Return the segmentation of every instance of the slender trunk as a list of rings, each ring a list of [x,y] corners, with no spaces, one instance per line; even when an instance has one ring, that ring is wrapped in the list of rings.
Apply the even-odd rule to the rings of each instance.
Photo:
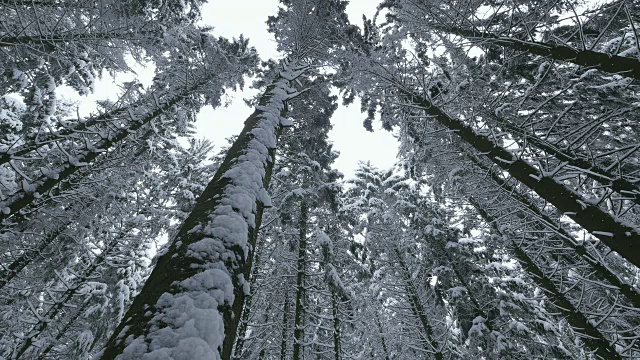
[[[514,254],[523,267],[531,276],[539,287],[544,289],[546,293],[550,295],[556,306],[572,326],[574,330],[583,334],[582,341],[602,359],[622,359],[615,349],[589,321],[574,307],[572,303],[563,296],[561,292],[545,274],[535,264],[522,249],[517,246],[514,241],[513,246]]]
[[[542,271],[514,240],[511,244],[514,254],[523,267],[538,286],[544,290],[559,311],[572,327],[575,332],[581,334],[581,339],[589,349],[603,359],[622,359],[618,352],[592,324],[564,295],[555,285],[551,279]],[[469,198],[470,203],[474,206],[477,211],[486,222],[491,224],[495,221],[486,211],[482,209],[475,199]],[[493,226],[494,230],[499,236],[504,236],[500,231],[497,226]]]
[[[519,193],[509,182],[504,180],[492,169],[485,165],[474,156],[468,156],[475,164],[488,173],[491,178],[499,187],[503,188],[508,195],[523,205],[537,217],[541,219],[544,225],[550,229],[558,233],[563,245],[568,247],[574,249],[579,258],[589,264],[593,269],[599,278],[617,287],[624,296],[632,303],[635,308],[640,308],[640,295],[633,286],[625,283],[608,268],[594,257],[589,254],[584,246],[571,240],[575,238],[554,220],[539,209],[528,196]],[[519,211],[515,216],[523,216]]]
[[[305,287],[306,259],[307,246],[308,206],[306,202],[302,200],[300,205],[299,226],[299,239],[298,248],[297,271],[296,296],[295,305],[294,333],[293,354],[292,360],[297,360],[301,359],[302,344],[304,340],[304,315],[305,311],[304,304],[306,296]]]
[[[333,320],[333,340],[335,359],[338,360],[341,358],[341,324],[339,312],[340,301],[348,302],[351,300],[349,296],[339,284],[336,278],[337,274],[335,267],[333,265],[334,256],[333,249],[329,242],[323,241],[321,244],[323,260],[322,261],[325,273],[325,278],[330,292],[331,300],[331,305]]]
[[[90,302],[84,302],[82,305],[63,327],[58,330],[58,334],[54,337],[55,341],[50,341],[48,345],[44,349],[38,356],[42,359],[46,359],[48,355],[58,343],[61,338],[67,333],[72,326],[76,324],[76,322],[84,312],[89,306]],[[95,338],[94,343],[96,339]]]
[[[280,352],[281,360],[287,360],[287,352],[288,336],[289,330],[288,332],[289,320],[289,295],[288,290],[285,286],[285,291],[283,311],[283,317],[281,333],[281,345]]]
[[[36,247],[27,250],[10,264],[2,269],[4,270],[0,275],[0,289],[4,288],[8,283],[12,280],[27,266],[31,263],[37,260],[44,260],[42,253],[48,246],[54,244],[57,238],[65,231],[67,226],[71,225],[74,221],[69,221],[65,226],[61,226],[46,235],[45,240],[41,241]]]
[[[424,338],[428,343],[430,350],[434,352],[436,360],[443,360],[443,355],[439,348],[437,341],[435,339],[432,328],[429,322],[425,311],[416,289],[411,278],[409,270],[405,262],[402,253],[396,246],[394,250],[396,256],[401,270],[403,283],[404,281],[410,307],[413,315],[419,319],[424,333]]]
[[[333,324],[333,336],[334,346],[335,360],[341,360],[341,325],[339,316],[338,301],[338,295],[333,290],[331,295],[332,299]]]
[[[56,249],[53,253],[60,254],[68,253],[65,246],[71,246],[76,242],[63,235],[66,229],[77,220],[77,217],[95,204],[100,204],[103,199],[100,194],[89,195],[88,203],[80,203],[73,213],[68,213],[67,216],[70,220],[63,225],[59,225],[56,229],[43,236],[45,238],[34,244],[32,248],[24,250],[20,256],[16,258],[0,272],[0,290],[12,281],[26,267],[39,261],[45,261],[49,263],[54,263],[62,259],[58,256],[51,257],[49,252],[43,253],[49,248],[55,245]],[[140,159],[146,148],[132,146],[120,151],[120,153],[125,153],[124,157],[114,158],[111,153],[106,157],[102,157],[98,166],[110,166],[105,162],[127,162],[133,159]],[[52,198],[62,193],[70,188],[73,184],[65,183],[51,191]],[[85,166],[75,178],[83,178],[91,169]],[[28,219],[27,214],[20,213],[15,215],[20,220],[24,220]],[[149,138],[153,132],[149,130],[141,139]],[[139,215],[148,215],[148,211],[141,211]],[[55,219],[51,219],[46,222],[51,222]],[[102,205],[108,206],[108,202]],[[45,273],[40,275],[50,275]],[[29,222],[22,225],[26,226]],[[63,239],[67,239],[66,243]]]
[[[375,317],[376,325],[378,332],[381,344],[384,354],[385,360],[390,360],[388,349],[387,347],[385,338],[383,334],[384,334],[378,313],[376,311]]]
[[[635,182],[625,179],[622,174],[617,175],[607,168],[601,168],[584,156],[576,154],[568,148],[560,148],[556,145],[536,135],[534,131],[528,132],[522,127],[515,125],[508,121],[497,116],[494,111],[484,111],[482,116],[489,119],[502,128],[507,130],[524,144],[531,145],[553,156],[561,162],[565,162],[567,166],[582,170],[582,174],[594,180],[603,185],[610,187],[612,190],[633,201],[637,204],[640,204],[640,186]],[[624,114],[624,109],[620,114]],[[456,45],[449,44],[451,47]],[[456,47],[458,51],[462,50]],[[629,156],[628,152],[625,156]]]
[[[462,36],[476,42],[487,42],[536,55],[545,57],[560,61],[568,62],[580,66],[594,68],[607,73],[618,74],[635,79],[640,80],[640,61],[637,59],[588,50],[578,50],[571,47],[556,44],[532,41],[526,41],[485,32],[453,26],[443,26],[435,25],[434,29]]]
[[[254,252],[248,244],[259,229],[263,204],[268,201],[266,190],[275,159],[271,150],[275,149],[280,121],[286,112],[285,103],[291,90],[288,86],[288,82],[303,74],[307,67],[301,67],[287,59],[283,64],[284,70],[267,89],[256,110],[245,122],[244,128],[230,149],[214,177],[197,201],[194,209],[184,222],[166,253],[159,257],[156,266],[119,326],[107,343],[101,356],[103,360],[114,359],[129,346],[128,352],[134,348],[145,353],[153,351],[148,345],[159,331],[173,332],[177,337],[202,344],[198,349],[213,356],[218,351],[224,360],[230,359],[245,296],[245,274]],[[173,329],[182,326],[165,322],[168,313],[180,311],[175,301],[167,303],[168,298],[191,302],[197,299],[206,299],[206,319],[191,312],[183,314],[194,321],[205,321],[223,336],[223,340],[203,332],[188,336]],[[178,345],[164,344],[166,351],[174,351]],[[213,298],[210,294],[214,291],[225,295]],[[207,279],[212,279],[213,284],[203,282]],[[222,356],[222,349],[230,350]],[[133,344],[128,339],[137,339]],[[202,284],[195,287],[191,283]],[[231,285],[233,293],[228,293]]]
[[[460,271],[458,263],[449,253],[442,241],[435,241],[435,245],[438,246],[439,250],[445,255],[447,261],[451,266],[451,268],[459,283],[464,287],[477,315],[482,317],[486,320],[485,325],[491,332],[492,328],[492,319],[490,319],[487,313],[483,311],[478,301],[478,298],[474,294],[467,281]]]
[[[244,307],[242,313],[242,319],[238,327],[236,344],[235,345],[233,355],[233,359],[241,360],[244,351],[245,337],[248,326],[251,308],[255,293],[253,291],[245,297],[245,302]]]
[[[585,200],[578,194],[552,178],[543,174],[526,161],[516,157],[506,149],[499,146],[486,136],[478,134],[470,127],[459,120],[452,118],[435,106],[427,99],[407,90],[399,89],[415,104],[423,108],[425,112],[435,119],[443,126],[456,132],[458,136],[505,171],[534,191],[599,239],[606,245],[636,266],[640,266],[640,252],[636,248],[636,244],[640,244],[640,234],[635,227],[629,225]]]

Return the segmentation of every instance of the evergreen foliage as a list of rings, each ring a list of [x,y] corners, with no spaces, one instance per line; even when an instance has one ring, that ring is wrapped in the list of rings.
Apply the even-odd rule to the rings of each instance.
[[[281,0],[278,12],[264,17],[282,58],[261,59],[244,35],[232,40],[212,35],[212,29],[200,26],[202,0],[0,0],[0,317],[0,359],[283,359],[439,359],[640,359],[640,3],[636,1],[437,0],[385,0],[378,3],[376,15],[358,25],[346,16],[347,0]],[[383,170],[362,161],[350,179],[334,168],[338,156],[328,135],[341,96],[343,105],[359,101],[367,131],[376,123],[396,135],[400,146],[395,167]],[[243,89],[248,78],[261,95],[245,102],[254,108],[240,133],[223,146],[195,138],[195,121],[203,106],[223,107],[227,92]],[[60,99],[65,90],[84,97],[94,91],[99,78],[130,71],[135,63],[153,70],[153,83],[125,82],[116,100],[99,100],[91,116],[79,117],[74,103]]]

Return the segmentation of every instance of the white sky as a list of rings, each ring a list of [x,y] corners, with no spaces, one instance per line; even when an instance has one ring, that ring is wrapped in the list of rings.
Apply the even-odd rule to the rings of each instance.
[[[398,145],[392,134],[381,129],[379,123],[374,123],[375,133],[367,132],[361,124],[365,116],[359,112],[359,99],[348,107],[340,106],[332,118],[333,128],[329,135],[335,150],[341,154],[333,166],[345,174],[346,179],[352,177],[358,161],[368,161],[380,168],[391,168],[395,162]],[[230,38],[237,37],[241,34],[250,39],[250,44],[256,48],[262,59],[279,58],[275,42],[266,27],[267,16],[276,14],[279,0],[210,0],[202,9],[203,23],[214,27],[213,34]],[[223,108],[214,109],[207,107],[201,111],[196,122],[197,136],[210,139],[218,149],[226,143],[225,139],[240,132],[245,120],[254,110],[246,106],[243,99],[253,97],[257,92],[253,89],[249,89],[250,81],[244,91],[236,93],[229,93],[230,106]],[[153,69],[140,66],[133,66],[136,73],[120,74],[114,79],[106,75],[96,82],[95,92],[82,98],[74,91],[61,86],[57,92],[62,98],[78,101],[80,116],[86,116],[95,110],[95,100],[115,99],[120,92],[117,84],[137,78],[145,86],[150,85],[153,75]],[[376,0],[351,0],[347,12],[352,23],[361,25],[363,13],[370,19],[375,12]]]
[[[56,95],[61,98],[76,102],[78,106],[78,112],[81,117],[86,117],[95,112],[96,108],[96,101],[105,100],[109,99],[115,101],[122,92],[119,85],[129,81],[137,80],[141,82],[145,87],[151,85],[154,74],[154,68],[146,68],[138,64],[132,59],[127,59],[127,62],[134,72],[124,73],[118,73],[115,79],[105,73],[100,78],[95,81],[95,90],[88,95],[84,96],[79,95],[76,91],[66,85],[63,85],[56,88]]]
[[[362,125],[365,114],[360,113],[358,99],[349,107],[340,106],[332,118],[333,128],[329,135],[334,144],[334,149],[341,153],[333,166],[345,174],[346,179],[352,177],[359,160],[368,161],[379,168],[390,168],[395,162],[398,145],[392,134],[379,128],[379,123],[374,123],[375,133],[367,132]],[[278,58],[275,41],[266,29],[266,20],[269,15],[273,15],[277,12],[278,0],[243,0],[223,1],[211,0],[202,8],[203,22],[214,27],[214,34],[230,38],[237,37],[241,33],[250,39],[250,44],[254,46],[263,59]],[[229,107],[216,109],[207,108],[202,111],[197,121],[198,135],[211,139],[215,144],[223,145],[225,138],[239,133],[246,118],[252,113],[253,109],[246,106],[242,99],[256,94],[255,90],[245,90],[244,92],[231,94],[232,102]],[[366,14],[369,19],[373,16],[378,0],[350,0],[347,10],[351,23],[358,24],[362,22],[362,14]]]

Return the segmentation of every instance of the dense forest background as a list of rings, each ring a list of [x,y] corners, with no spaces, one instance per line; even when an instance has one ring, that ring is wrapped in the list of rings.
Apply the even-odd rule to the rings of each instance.
[[[640,1],[501,0],[382,0],[373,18],[349,19],[342,0],[281,0],[278,12],[263,16],[279,50],[277,58],[262,58],[245,37],[221,38],[201,24],[203,0],[0,0],[0,359],[119,359],[123,360],[262,359],[640,359],[640,82]],[[348,180],[333,166],[338,156],[328,136],[337,108],[359,102],[364,129],[384,128],[400,141],[396,166],[387,170],[363,161]],[[223,107],[230,93],[250,86],[259,94],[245,102],[255,110],[243,123],[244,128],[221,148],[195,136],[194,123],[203,107]],[[135,78],[121,84],[118,96],[97,101],[88,117],[78,111],[81,104],[60,97],[61,90],[83,99],[95,92],[99,79],[126,73],[142,65],[154,70],[150,82]]]

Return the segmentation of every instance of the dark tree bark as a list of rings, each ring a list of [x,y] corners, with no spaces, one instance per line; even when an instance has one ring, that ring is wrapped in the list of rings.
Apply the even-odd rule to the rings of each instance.
[[[84,312],[89,306],[90,302],[85,302],[67,322],[59,329],[57,334],[54,339],[56,341],[50,341],[50,342],[39,355],[41,359],[47,358],[48,354],[53,350],[58,343],[57,342],[64,337],[71,327],[77,323],[76,321],[80,319]],[[98,338],[94,339],[94,344],[98,339]]]
[[[380,321],[379,316],[376,311],[375,318],[376,326],[377,328],[383,351],[385,360],[390,360],[389,353],[386,343],[385,336],[384,338],[382,326]]]
[[[66,227],[73,223],[73,221],[69,221],[66,225],[60,226],[50,233],[46,234],[45,239],[34,247],[26,250],[17,258],[7,266],[3,267],[3,271],[0,275],[0,289],[4,288],[10,281],[14,278],[27,266],[31,263],[38,260],[44,260],[42,253],[49,245],[53,244],[56,240],[66,229]]]
[[[7,163],[17,157],[21,157],[30,153],[34,152],[45,145],[63,140],[70,135],[87,131],[97,125],[120,119],[127,121],[129,116],[128,109],[149,105],[144,103],[145,100],[150,103],[154,100],[151,97],[129,105],[124,108],[118,108],[102,114],[88,118],[83,122],[72,127],[64,128],[50,134],[26,134],[24,138],[24,144],[18,147],[11,148],[5,153],[0,154],[0,165]]]
[[[297,360],[301,359],[302,343],[304,340],[304,312],[305,314],[304,304],[306,296],[305,287],[305,277],[307,265],[306,257],[307,247],[308,208],[307,203],[302,199],[300,206],[300,211],[298,224],[299,226],[299,234],[297,266],[297,278],[296,287],[295,308],[294,327],[293,360]]]
[[[595,272],[597,277],[617,287],[620,291],[631,303],[635,308],[640,308],[640,295],[633,286],[622,282],[618,276],[617,276],[603,264],[589,254],[584,246],[570,240],[575,238],[554,220],[538,208],[528,196],[519,193],[509,182],[504,180],[492,169],[485,165],[478,159],[473,156],[468,157],[478,166],[487,172],[493,181],[514,199],[523,205],[530,211],[542,220],[545,226],[558,233],[563,245],[573,249],[580,258],[591,266]],[[524,216],[519,211],[516,216]]]
[[[331,294],[332,302],[333,328],[333,338],[334,346],[335,360],[341,360],[341,325],[338,306],[339,304],[338,296],[334,290]]]
[[[248,243],[251,250],[250,255],[246,260],[243,266],[244,268],[243,274],[246,281],[250,281],[250,278],[254,260],[256,253],[256,247],[265,206],[262,202],[258,202],[256,207],[255,226],[249,233]],[[222,359],[231,359],[233,352],[233,348],[238,331],[239,321],[235,320],[225,324],[225,331],[235,334],[230,340],[225,339],[222,354]],[[232,308],[233,315],[240,319],[245,312],[245,305],[246,301],[252,299],[242,291],[241,295],[236,294]],[[276,149],[274,148],[269,150],[269,157],[271,160],[268,166],[263,181],[263,188],[267,189],[270,183],[274,162],[275,164]],[[281,136],[281,127],[276,132],[276,137]],[[286,108],[282,113],[283,117],[286,113]],[[240,334],[244,337],[244,332]]]
[[[572,167],[585,170],[582,174],[604,185],[609,187],[620,194],[633,200],[636,204],[640,204],[640,187],[632,182],[617,175],[608,170],[601,168],[592,162],[571,152],[569,149],[560,149],[547,141],[525,131],[516,126],[489,114],[485,114],[492,117],[497,123],[523,142],[530,144]]]
[[[290,307],[289,302],[289,295],[285,288],[284,304],[283,309],[283,316],[281,334],[281,339],[280,360],[287,360],[287,348],[288,340],[287,342],[289,319],[289,313]]]
[[[523,267],[531,276],[538,286],[543,289],[549,295],[556,306],[572,326],[576,332],[583,334],[580,339],[602,359],[622,359],[615,349],[585,317],[574,307],[572,303],[565,298],[560,291],[553,283],[535,264],[527,254],[514,243],[513,248],[516,257]]]
[[[93,147],[85,149],[84,154],[77,159],[77,163],[83,163],[88,164],[94,161],[105,151],[114,147],[149,123],[154,119],[164,114],[176,105],[182,102],[188,94],[205,84],[213,77],[213,75],[204,79],[196,85],[189,89],[173,96],[167,101],[161,104],[141,118],[139,119],[130,119],[131,123],[126,128],[122,128],[110,136],[93,144]],[[64,169],[58,173],[56,178],[46,177],[41,178],[37,181],[38,185],[34,191],[28,192],[23,190],[13,195],[5,206],[10,210],[6,213],[4,212],[0,213],[0,224],[4,221],[8,220],[19,223],[25,220],[23,213],[29,206],[49,193],[64,186],[67,180],[77,173],[84,166],[77,166],[69,162],[65,165]],[[150,131],[146,134],[151,135]]]
[[[542,288],[556,307],[573,328],[575,332],[581,334],[581,339],[589,349],[602,359],[617,359],[622,360],[621,356],[599,331],[594,327],[582,313],[578,311],[575,307],[563,294],[555,285],[522,249],[518,245],[514,240],[511,244],[514,254],[523,267],[524,270],[528,272],[533,281],[541,288]],[[494,220],[487,212],[483,210],[478,202],[474,198],[469,198],[470,202],[485,221],[490,224],[494,224]],[[503,237],[497,226],[493,226],[494,231]]]
[[[402,275],[401,275],[407,294],[409,304],[414,316],[418,318],[424,332],[424,337],[428,344],[429,350],[434,352],[436,360],[443,360],[443,354],[439,349],[438,343],[435,339],[432,328],[428,320],[425,310],[410,276],[410,273],[403,256],[399,249],[395,246],[394,251],[400,267]]]
[[[526,52],[560,61],[568,62],[581,66],[594,68],[607,73],[613,73],[640,80],[640,60],[632,58],[598,52],[590,50],[578,50],[568,46],[532,41],[526,41],[471,29],[467,29],[455,26],[433,25],[433,29],[462,36],[476,42],[487,42],[517,50]]]
[[[244,350],[245,336],[248,326],[251,308],[255,293],[254,285],[260,269],[260,255],[263,241],[259,244],[257,244],[257,236],[249,240],[251,245],[256,249],[253,261],[247,261],[245,276],[250,281],[250,294],[245,297],[245,303],[242,312],[242,319],[239,325],[237,333],[237,339],[234,347],[233,358],[238,360],[242,359],[242,355]],[[271,156],[275,156],[275,152],[274,154]]]
[[[202,231],[192,231],[209,225],[217,216],[214,211],[222,206],[221,201],[228,200],[225,190],[238,188],[226,172],[239,168],[242,156],[248,153],[250,144],[267,123],[272,123],[274,114],[268,112],[280,107],[280,117],[286,114],[285,100],[281,100],[282,91],[279,85],[304,73],[304,67],[299,67],[287,60],[284,67],[292,66],[289,78],[277,77],[260,99],[258,108],[245,122],[243,130],[231,147],[217,172],[197,201],[193,210],[183,223],[166,253],[158,258],[156,266],[119,326],[109,340],[101,356],[102,360],[113,359],[123,352],[126,346],[125,340],[129,337],[141,338],[148,342],[145,336],[151,331],[150,322],[157,311],[158,299],[164,294],[180,294],[185,291],[178,284],[202,272],[208,261],[222,261],[213,259],[193,257],[187,254],[189,246],[211,236]],[[218,313],[222,316],[225,331],[222,347],[218,349],[222,358],[226,360],[230,359],[245,298],[244,284],[246,271],[250,271],[251,260],[255,250],[248,246],[249,251],[245,255],[245,248],[221,239],[213,239],[226,252],[236,254],[232,257],[222,260],[232,282],[234,295],[233,304],[223,303],[218,305]],[[248,232],[246,241],[249,245],[258,234],[264,203],[257,197],[253,224],[247,223]],[[268,186],[275,159],[275,149],[271,148],[266,159],[261,160],[265,170],[258,172],[262,178],[262,191]],[[234,213],[244,218],[239,209],[233,208]],[[278,131],[274,130],[274,138]]]
[[[129,225],[121,229],[119,234],[108,243],[103,251],[93,261],[89,267],[85,269],[81,277],[76,281],[76,285],[68,289],[57,298],[51,298],[54,303],[44,314],[39,315],[40,320],[29,333],[29,335],[21,345],[17,347],[16,351],[12,355],[12,359],[20,359],[25,353],[37,340],[39,335],[43,333],[48,328],[50,323],[63,309],[72,299],[93,275],[96,270],[107,260],[107,258],[115,248],[124,239],[131,229]]]
[[[507,150],[499,146],[486,136],[478,134],[470,127],[459,120],[452,118],[431,103],[428,99],[407,90],[399,89],[403,94],[407,96],[412,103],[423,108],[425,112],[443,126],[454,131],[463,140],[470,145],[480,154],[485,156],[516,179],[531,189],[581,226],[602,241],[606,245],[636,266],[640,266],[640,252],[636,248],[640,241],[640,235],[634,227],[625,223],[594,205],[587,202],[577,193],[568,188],[551,177],[546,177],[525,160],[517,158]]]
[[[89,209],[99,200],[94,198],[86,203],[79,205],[71,219],[59,225],[52,230],[44,234],[43,238],[39,243],[33,244],[33,247],[24,250],[21,255],[16,258],[7,266],[3,266],[0,275],[0,290],[2,289],[22,271],[26,267],[34,262],[47,260],[42,253],[50,246],[59,242],[60,238],[68,227],[73,224],[77,215]],[[52,223],[56,219],[50,219],[46,221]]]
[[[434,245],[438,247],[439,251],[445,255],[446,260],[450,266],[458,281],[465,288],[470,301],[473,306],[473,310],[476,314],[476,315],[486,319],[485,325],[491,333],[492,329],[492,320],[489,316],[483,309],[468,282],[466,278],[462,274],[460,270],[458,261],[454,259],[446,248],[445,243],[439,239],[435,241],[431,241]],[[464,334],[465,338],[468,334]]]

